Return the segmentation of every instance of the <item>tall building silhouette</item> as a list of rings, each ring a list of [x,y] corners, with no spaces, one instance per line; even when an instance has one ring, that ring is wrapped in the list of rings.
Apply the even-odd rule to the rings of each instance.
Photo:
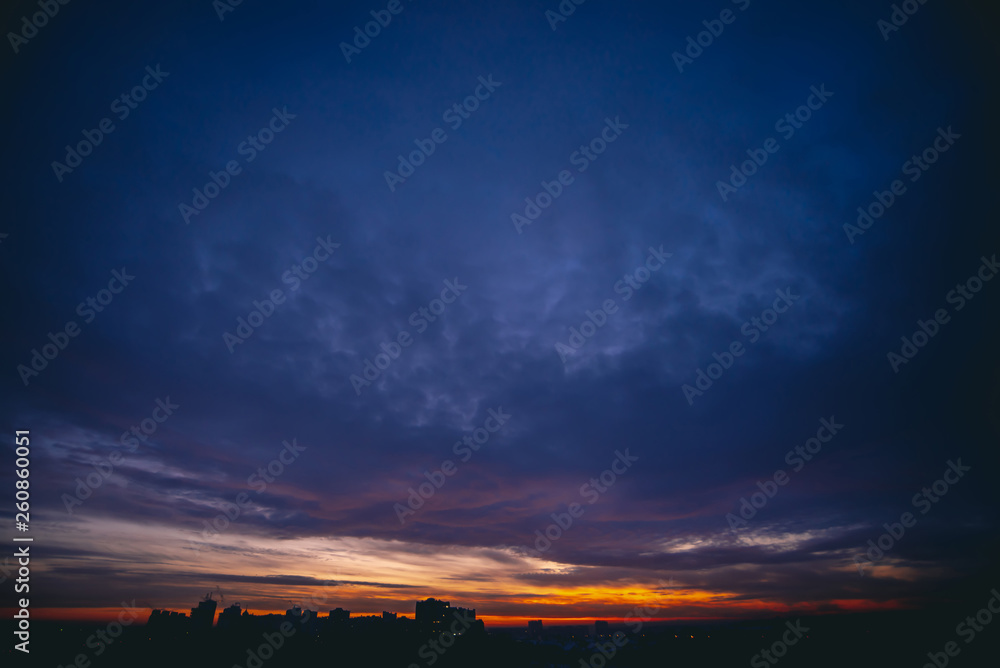
[[[415,617],[417,624],[433,634],[438,634],[445,630],[445,625],[449,618],[450,607],[450,603],[432,598],[429,598],[424,601],[417,601],[415,611]]]
[[[204,600],[200,602],[196,608],[192,608],[190,613],[191,627],[192,631],[198,631],[211,629],[213,625],[217,606],[217,602],[212,599],[212,595],[210,592]]]

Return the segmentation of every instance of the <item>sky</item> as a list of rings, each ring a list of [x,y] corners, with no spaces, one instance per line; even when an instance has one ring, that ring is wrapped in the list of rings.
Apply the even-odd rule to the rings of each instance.
[[[555,0],[481,4],[429,0],[385,2],[244,2],[227,10],[201,0],[164,4],[69,3],[27,40],[3,40],[4,213],[0,241],[3,310],[0,420],[5,436],[0,486],[14,490],[14,430],[29,430],[33,607],[48,618],[111,617],[124,601],[185,611],[210,591],[260,612],[302,607],[413,615],[414,601],[432,596],[475,609],[489,624],[622,618],[637,605],[658,605],[661,619],[724,619],[930,607],[957,581],[997,561],[996,477],[1000,356],[995,345],[1000,282],[990,283],[999,249],[994,221],[997,129],[990,111],[996,48],[974,3],[927,3],[892,31],[890,3],[585,2],[563,17]],[[864,552],[908,511],[915,522],[876,560]],[[23,1],[4,11],[5,35],[38,7]],[[883,214],[859,229],[857,213],[891,199]],[[940,479],[949,479],[935,501],[913,499]],[[365,43],[354,29],[390,17]],[[3,505],[5,533],[15,535],[12,507]],[[937,141],[933,164],[912,162]]]

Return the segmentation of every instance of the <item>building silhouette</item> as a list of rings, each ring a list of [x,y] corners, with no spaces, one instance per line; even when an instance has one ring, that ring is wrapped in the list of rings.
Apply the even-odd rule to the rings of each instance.
[[[528,622],[528,636],[534,638],[541,638],[543,633],[543,624],[541,620],[534,620]]]
[[[365,637],[371,639],[407,638],[428,640],[442,634],[485,637],[485,624],[477,619],[475,609],[451,606],[449,602],[430,598],[417,602],[415,619],[387,611],[374,615],[351,616],[351,612],[340,607],[329,611],[329,615],[321,619],[316,612],[294,605],[281,614],[252,614],[237,602],[222,610],[214,622],[218,603],[209,595],[195,607],[190,609],[190,617],[184,613],[155,609],[150,615],[146,625],[151,637],[173,642],[190,635],[205,639],[214,626],[222,632],[222,637],[234,637],[241,634],[273,633],[283,627],[292,628],[302,635],[321,640],[326,636],[343,640],[348,636]]]
[[[450,617],[450,603],[432,598],[429,598],[423,601],[417,601],[415,609],[416,623],[433,635],[438,634],[445,630],[445,626]]]
[[[210,592],[204,600],[200,602],[196,608],[192,608],[190,616],[191,623],[190,626],[192,631],[203,631],[212,628],[217,606],[217,602],[212,599],[212,595]]]
[[[597,620],[599,621],[595,621],[595,635],[600,636],[605,636],[610,635],[610,627],[608,621]]]
[[[217,627],[221,629],[233,629],[240,628],[244,612],[238,602],[220,612],[217,622]]]
[[[471,621],[476,619],[476,610],[472,609],[457,607],[453,608],[454,614],[462,618],[467,619]]]
[[[190,627],[190,621],[186,613],[180,613],[173,611],[153,609],[147,622],[147,628],[150,633],[158,634],[166,636],[179,635],[187,632]]]

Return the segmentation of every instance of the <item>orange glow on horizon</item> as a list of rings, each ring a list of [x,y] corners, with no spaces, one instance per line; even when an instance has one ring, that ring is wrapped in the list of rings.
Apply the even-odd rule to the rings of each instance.
[[[744,605],[730,605],[723,608],[728,614],[719,615],[719,609],[712,609],[713,614],[674,616],[667,614],[638,614],[638,618],[647,624],[671,623],[678,624],[733,621],[790,614],[819,615],[901,610],[909,607],[898,601],[889,601],[878,603],[856,599],[843,599],[792,606],[784,605],[768,605],[763,602],[748,602]],[[488,628],[527,628],[528,621],[541,620],[545,626],[591,625],[596,621],[607,621],[612,624],[624,624],[628,621],[622,616],[592,616],[500,615],[481,614],[477,613],[477,618],[483,621]],[[38,608],[31,611],[32,617],[39,620],[91,623],[104,623],[116,620],[122,611],[121,607],[96,607],[92,608]],[[249,607],[250,613],[256,615],[285,614],[286,609],[265,609]],[[151,610],[146,608],[137,607],[138,616],[134,625],[145,625]],[[352,611],[350,616],[357,617],[373,615],[380,616],[382,611]],[[14,615],[15,608],[0,608],[0,615]],[[190,608],[167,608],[163,609],[189,614]],[[321,619],[327,616],[329,610],[317,610]],[[399,613],[400,617],[414,618],[413,613]],[[661,608],[661,612],[666,613],[667,609]]]
[[[350,610],[353,617],[379,615],[384,610],[414,619],[416,602],[431,597],[449,602],[455,607],[473,608],[488,628],[527,628],[528,621],[541,619],[546,626],[589,625],[600,619],[619,626],[634,619],[650,623],[676,623],[725,621],[898,610],[919,604],[908,600],[871,601],[864,598],[835,598],[805,601],[779,595],[762,599],[749,598],[734,585],[713,588],[670,579],[672,574],[631,570],[610,579],[599,569],[578,568],[573,570],[560,562],[523,558],[506,549],[473,547],[429,548],[414,544],[376,539],[313,537],[284,541],[255,537],[249,552],[247,538],[231,531],[199,545],[200,558],[194,561],[188,533],[165,527],[99,519],[82,519],[84,531],[48,534],[48,544],[70,551],[86,547],[85,535],[100,535],[122,548],[118,557],[140,565],[144,580],[140,589],[120,590],[121,599],[101,598],[101,604],[137,598],[137,625],[145,625],[153,607],[187,614],[208,592],[219,591],[217,614],[235,600],[254,615],[281,614],[294,605],[318,612],[321,620],[335,607]],[[37,601],[31,617],[40,620],[106,624],[118,618],[121,607],[40,607]],[[51,564],[53,574],[78,565],[72,559],[55,557]],[[828,568],[836,571],[850,568],[840,557],[829,559]],[[480,574],[490,572],[492,577],[462,579],[451,574]],[[219,572],[235,576],[220,586]],[[729,584],[740,579],[722,577]],[[733,574],[744,567],[730,567]]]

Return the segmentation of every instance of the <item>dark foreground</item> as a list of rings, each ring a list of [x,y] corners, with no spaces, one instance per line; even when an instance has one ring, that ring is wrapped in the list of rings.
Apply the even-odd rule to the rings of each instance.
[[[103,668],[129,667],[224,668],[343,667],[406,668],[430,666],[441,668],[595,666],[643,668],[724,666],[895,667],[976,668],[1000,665],[1000,613],[983,626],[986,615],[980,614],[992,596],[986,589],[979,600],[957,601],[934,611],[790,618],[722,626],[677,627],[648,625],[634,634],[621,624],[617,647],[612,637],[581,636],[580,629],[547,629],[541,638],[528,639],[523,632],[491,629],[459,638],[440,654],[428,643],[432,639],[415,630],[387,634],[372,630],[351,633],[326,631],[311,634],[306,626],[284,638],[280,633],[214,628],[202,633],[152,637],[145,626],[128,627],[113,643],[102,647],[95,633],[107,626],[35,622],[32,626],[30,657],[14,650],[10,623],[5,620],[4,666]],[[973,625],[958,625],[979,612],[981,618]],[[781,648],[782,637],[793,642]],[[1000,610],[1000,597],[992,605]],[[761,651],[769,650],[770,662]]]

